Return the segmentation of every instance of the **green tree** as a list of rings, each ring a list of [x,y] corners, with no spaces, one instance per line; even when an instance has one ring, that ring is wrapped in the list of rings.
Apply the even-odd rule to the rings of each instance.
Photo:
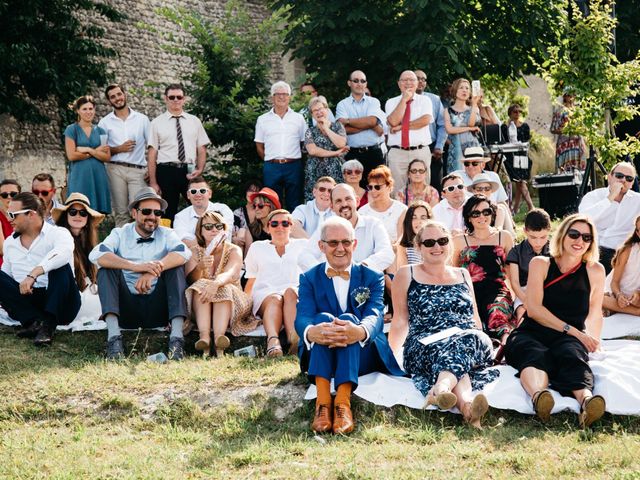
[[[0,114],[8,114],[20,121],[40,123],[49,121],[52,113],[41,108],[41,102],[54,99],[61,114],[73,99],[90,91],[92,86],[104,84],[109,77],[106,60],[116,54],[114,50],[103,45],[101,41],[105,31],[89,20],[97,15],[112,21],[119,21],[124,17],[113,8],[97,0],[1,0],[0,5],[0,56],[3,60],[0,64]]]

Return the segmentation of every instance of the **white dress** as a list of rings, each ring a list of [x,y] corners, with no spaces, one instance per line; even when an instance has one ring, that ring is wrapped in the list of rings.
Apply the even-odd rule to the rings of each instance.
[[[624,267],[624,271],[620,280],[620,289],[623,294],[628,296],[640,289],[640,243],[635,243],[629,248],[631,248],[628,260]],[[614,269],[607,276],[605,282],[605,292],[611,293],[611,283]]]
[[[299,277],[302,272],[298,265],[298,257],[305,248],[308,242],[306,239],[290,239],[285,248],[285,253],[280,257],[270,240],[257,241],[252,243],[245,259],[246,278],[256,278],[252,290],[253,314],[256,315],[262,303],[267,296],[273,294],[282,294],[289,288],[293,288],[297,292]]]
[[[398,220],[407,209],[408,207],[403,203],[397,200],[392,200],[391,206],[386,210],[382,212],[374,210],[371,206],[371,204],[367,204],[363,206],[358,210],[359,214],[376,218],[382,221],[392,243],[396,242],[398,235]]]

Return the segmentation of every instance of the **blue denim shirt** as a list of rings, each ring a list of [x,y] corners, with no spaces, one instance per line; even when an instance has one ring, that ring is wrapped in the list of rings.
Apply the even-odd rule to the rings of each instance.
[[[380,125],[384,126],[386,122],[386,115],[381,109],[379,100],[365,95],[360,101],[356,101],[352,95],[340,101],[336,108],[336,116],[338,119],[343,118],[359,118],[373,116],[377,118]],[[349,146],[354,148],[378,145],[381,138],[374,130],[370,129],[354,134],[347,135],[347,142]]]
[[[447,137],[444,118],[444,109],[440,97],[435,94],[428,92],[423,92],[423,95],[427,96],[432,102],[433,119],[429,126],[430,134],[432,141],[435,141],[435,148],[442,150],[446,141]]]

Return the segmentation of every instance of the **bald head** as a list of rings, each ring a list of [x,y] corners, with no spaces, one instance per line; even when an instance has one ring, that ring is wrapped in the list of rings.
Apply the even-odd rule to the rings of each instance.
[[[351,73],[347,82],[352,94],[356,98],[361,98],[364,94],[365,89],[367,84],[367,78],[363,71],[356,70]]]
[[[415,73],[411,70],[407,70],[401,73],[399,78],[398,85],[402,93],[406,90],[410,90],[415,91],[417,87],[417,77]]]
[[[426,90],[427,86],[427,76],[425,72],[421,70],[415,70],[414,72],[417,78],[417,84],[416,93],[421,94]]]

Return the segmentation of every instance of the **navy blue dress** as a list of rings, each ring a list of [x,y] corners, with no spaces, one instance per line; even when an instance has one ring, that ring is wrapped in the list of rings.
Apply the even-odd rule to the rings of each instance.
[[[493,364],[491,339],[484,333],[474,327],[472,298],[466,282],[449,285],[434,285],[420,283],[413,278],[413,268],[411,268],[412,279],[408,292],[409,330],[404,346],[404,370],[410,374],[417,389],[425,396],[436,382],[440,371],[450,371],[459,380],[467,373],[470,377],[473,390],[479,390],[499,376],[499,370],[482,371]],[[452,327],[458,327],[464,331],[425,346],[419,340]]]

